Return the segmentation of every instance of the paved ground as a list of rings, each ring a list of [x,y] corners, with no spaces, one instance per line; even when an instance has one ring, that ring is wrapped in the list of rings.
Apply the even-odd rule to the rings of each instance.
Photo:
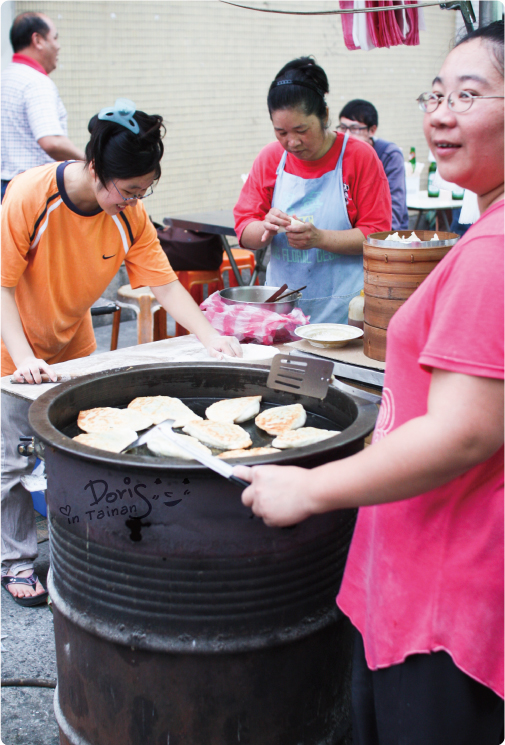
[[[2,633],[2,679],[31,678],[56,679],[56,665],[52,613],[47,605],[30,608],[24,608],[11,601],[2,589],[1,619]],[[1,736],[3,745],[59,745],[59,735],[53,709],[54,690],[49,688],[8,686],[1,689]],[[45,520],[38,515],[39,556],[34,569],[45,585],[49,566],[49,545]],[[135,320],[121,323],[118,344],[120,348],[135,345],[137,341],[137,325]],[[95,328],[98,348],[97,352],[108,351],[110,347],[111,325]],[[168,334],[174,333],[168,323]]]

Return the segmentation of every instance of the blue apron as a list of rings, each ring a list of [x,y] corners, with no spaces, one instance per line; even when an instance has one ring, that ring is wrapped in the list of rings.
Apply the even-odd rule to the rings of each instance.
[[[348,256],[331,253],[318,248],[301,250],[290,247],[285,232],[273,237],[271,245],[271,258],[267,268],[266,285],[279,286],[286,282],[291,290],[307,284],[298,307],[310,318],[311,323],[331,322],[336,323],[347,323],[349,301],[363,289],[363,255]],[[287,155],[285,151],[279,164],[272,202],[272,206],[290,215],[294,214],[303,222],[312,222],[318,229],[337,230],[353,229],[347,212],[342,175],[342,162],[349,134],[345,136],[341,154],[335,169],[319,178],[309,179],[286,173],[284,169]]]

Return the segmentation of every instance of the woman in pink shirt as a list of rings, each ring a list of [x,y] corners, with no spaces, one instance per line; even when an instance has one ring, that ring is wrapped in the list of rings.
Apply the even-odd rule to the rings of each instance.
[[[503,741],[503,421],[504,330],[503,326],[504,190],[503,20],[472,32],[451,51],[433,83],[432,92],[420,95],[425,135],[443,178],[478,194],[481,216],[396,314],[388,327],[385,385],[372,446],[351,457],[310,470],[278,466],[235,467],[235,474],[252,482],[241,499],[270,526],[289,526],[322,511],[360,506],[358,518],[337,603],[357,628],[352,683],[354,745],[497,745]]]

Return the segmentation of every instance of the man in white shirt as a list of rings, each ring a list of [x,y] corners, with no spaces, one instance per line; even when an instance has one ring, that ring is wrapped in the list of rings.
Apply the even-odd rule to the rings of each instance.
[[[2,183],[1,194],[2,200],[9,181],[16,175],[30,168],[50,162],[71,159],[84,160],[86,155],[67,137],[67,114],[55,84],[48,76],[56,67],[60,47],[57,30],[49,17],[36,12],[25,12],[16,17],[10,31],[10,38],[14,53],[12,61],[2,74],[1,85],[1,179]]]

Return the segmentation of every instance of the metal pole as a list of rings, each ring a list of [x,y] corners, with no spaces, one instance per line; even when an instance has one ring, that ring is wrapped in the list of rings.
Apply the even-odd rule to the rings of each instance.
[[[501,19],[503,12],[503,6],[501,2],[497,2],[494,0],[481,0],[479,3],[479,27],[484,27],[497,20]]]

